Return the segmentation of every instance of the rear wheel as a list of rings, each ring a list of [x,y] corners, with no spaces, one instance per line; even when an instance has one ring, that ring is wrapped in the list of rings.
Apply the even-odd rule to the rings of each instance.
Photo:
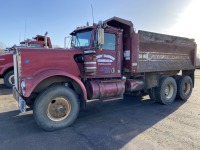
[[[165,105],[168,104],[172,103],[175,99],[177,92],[177,85],[175,79],[171,77],[163,77],[165,78],[161,78],[160,82],[159,87],[154,90],[156,90],[155,92],[155,96],[156,100]]]
[[[11,88],[13,87],[14,83],[14,71],[12,70],[8,72],[7,72],[4,77],[4,83],[6,87]]]
[[[63,86],[57,85],[58,86],[53,86],[49,88],[45,91],[35,100],[34,105],[33,113],[36,123],[43,129],[47,131],[51,131],[66,127],[71,125],[76,119],[78,115],[80,108],[80,104],[78,99],[75,93],[72,89]]]
[[[184,100],[186,101],[190,96],[192,92],[193,87],[193,83],[191,77],[189,76],[180,76],[177,80],[177,98],[182,99],[180,100]]]

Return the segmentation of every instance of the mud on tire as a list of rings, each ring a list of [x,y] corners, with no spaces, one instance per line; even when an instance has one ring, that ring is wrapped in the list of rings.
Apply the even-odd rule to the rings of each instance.
[[[7,72],[4,77],[4,83],[6,87],[11,88],[13,87],[14,83],[14,71],[12,70],[8,72]]]
[[[193,82],[190,76],[180,76],[180,77],[176,79],[177,85],[177,98],[185,101],[189,98],[192,92],[193,88]]]
[[[175,99],[177,92],[177,85],[175,79],[171,77],[164,77],[160,79],[160,82],[159,87],[155,88],[155,96],[156,100],[162,104],[166,105],[167,104],[171,104]]]
[[[48,131],[52,131],[66,127],[70,126],[76,119],[78,115],[80,108],[80,103],[75,92],[71,89],[60,85],[58,85],[50,87],[46,90],[35,100],[34,104],[33,113],[36,123],[44,130]]]

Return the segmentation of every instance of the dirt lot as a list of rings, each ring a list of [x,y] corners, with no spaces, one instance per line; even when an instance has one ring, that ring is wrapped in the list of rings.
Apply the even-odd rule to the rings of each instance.
[[[157,149],[161,150],[184,149],[200,150],[200,89],[199,91],[200,83],[200,70],[196,70],[196,81],[192,96],[185,104],[183,101],[177,100],[172,104],[167,106],[158,104],[150,100],[148,96],[140,97],[136,97],[126,96],[124,100],[115,101],[106,103],[94,102],[89,104],[87,110],[81,112],[78,119],[71,127],[61,130],[53,132],[44,132],[35,124],[31,110],[24,114],[19,114],[16,101],[12,97],[12,91],[7,89],[1,84],[0,87],[0,149],[49,149],[66,149],[96,149],[94,150],[100,149],[104,150],[109,149],[144,149],[153,150]]]

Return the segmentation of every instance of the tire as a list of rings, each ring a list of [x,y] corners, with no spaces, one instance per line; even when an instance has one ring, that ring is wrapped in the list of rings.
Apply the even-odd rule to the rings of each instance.
[[[177,98],[185,101],[190,97],[193,89],[193,82],[190,76],[181,76],[176,80],[177,82]]]
[[[7,72],[4,77],[4,83],[6,87],[11,88],[14,86],[14,71],[12,70],[8,72]]]
[[[50,87],[46,90],[35,100],[34,105],[33,112],[34,118],[39,127],[46,131],[52,131],[66,127],[70,126],[76,119],[79,113],[80,107],[80,103],[78,98],[74,91],[70,88],[59,85],[54,86]]]
[[[155,96],[156,100],[162,104],[167,105],[167,104],[171,104],[175,99],[177,92],[177,85],[175,79],[171,77],[165,77],[161,78],[160,82],[159,87],[155,88]]]

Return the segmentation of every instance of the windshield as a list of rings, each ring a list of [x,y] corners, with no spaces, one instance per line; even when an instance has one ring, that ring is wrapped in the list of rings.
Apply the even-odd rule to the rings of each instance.
[[[40,44],[30,43],[28,43],[28,47],[32,47],[39,48],[42,46]],[[24,43],[20,45],[22,46],[20,47],[27,47],[27,42],[26,44]]]
[[[92,32],[91,30],[87,30],[87,32],[85,29],[84,31],[80,31],[75,33],[72,38],[71,45],[73,47],[86,47],[90,45],[91,38]]]
[[[42,46],[39,44],[30,43],[29,46],[31,47],[40,48]]]

